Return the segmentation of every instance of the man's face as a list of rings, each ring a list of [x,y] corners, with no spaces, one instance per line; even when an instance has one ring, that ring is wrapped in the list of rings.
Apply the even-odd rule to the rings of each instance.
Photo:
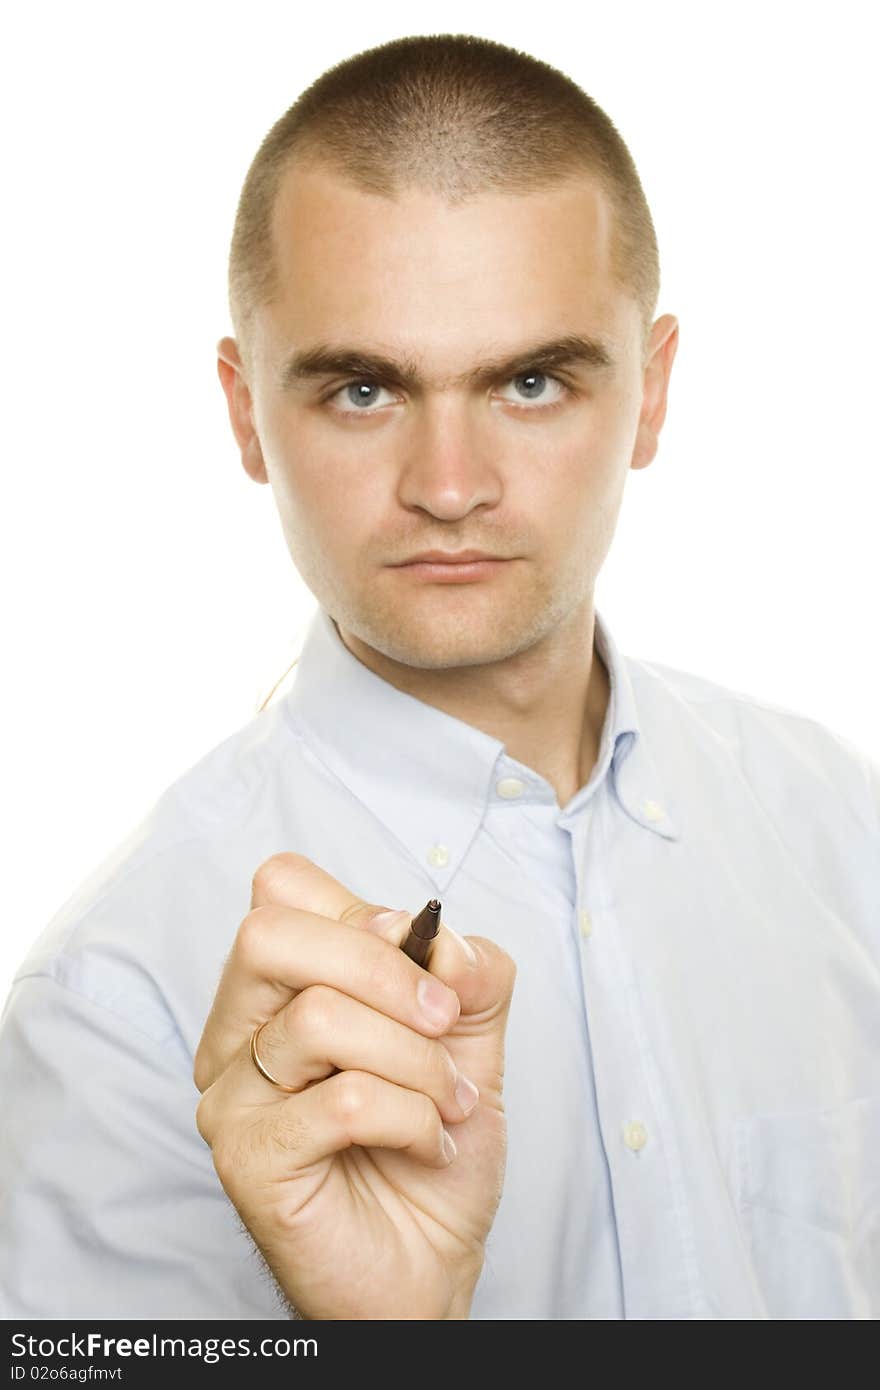
[[[250,380],[233,368],[239,359],[232,339],[220,342],[220,371],[245,466],[253,478],[271,483],[291,557],[308,587],[341,628],[392,660],[420,668],[453,668],[499,661],[576,628],[589,613],[595,581],[611,543],[629,469],[651,462],[665,411],[666,387],[677,340],[677,322],[668,315],[653,326],[648,366],[642,368],[638,308],[611,278],[611,208],[593,183],[581,177],[526,196],[489,192],[454,208],[427,191],[406,191],[393,201],[364,192],[327,170],[305,167],[289,173],[276,201],[274,231],[280,293],[257,317]],[[401,564],[420,552],[474,549],[504,560],[445,583],[440,572]],[[285,367],[319,347],[336,356],[382,357],[399,364],[400,381],[361,363],[297,375]],[[607,366],[576,358],[543,366],[533,349],[571,336],[598,341],[611,361]],[[516,358],[515,370],[486,373],[487,364],[509,365]]]

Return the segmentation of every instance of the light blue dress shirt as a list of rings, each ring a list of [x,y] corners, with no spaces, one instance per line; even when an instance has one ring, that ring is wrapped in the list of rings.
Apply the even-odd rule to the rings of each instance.
[[[597,763],[588,782],[561,810],[549,782],[507,754],[502,742],[391,687],[348,652],[326,612],[316,610],[290,692],[191,767],[46,927],[18,971],[0,1029],[0,1311],[4,1317],[285,1318],[285,1305],[221,1186],[195,1123],[194,1053],[259,863],[280,850],[303,852],[365,899],[416,912],[434,894],[459,933],[493,936],[519,965],[507,1032],[505,1087],[509,1145],[505,1184],[471,1311],[474,1319],[873,1318],[880,1311],[880,769],[856,747],[816,721],[676,669],[620,655],[598,612],[595,644],[609,671],[611,695]]]

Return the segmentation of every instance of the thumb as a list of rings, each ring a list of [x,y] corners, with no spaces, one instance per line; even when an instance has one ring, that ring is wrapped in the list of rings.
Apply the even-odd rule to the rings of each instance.
[[[500,1086],[503,1070],[504,1040],[517,967],[512,957],[490,937],[463,937],[441,919],[439,934],[434,941],[427,971],[456,992],[460,1002],[460,1016],[442,1039],[456,1063],[480,1088]],[[363,912],[360,923],[396,947],[402,946],[407,937],[412,916],[407,912],[381,911]]]
[[[458,1070],[472,1080],[479,1089],[483,1114],[489,1108],[501,1112],[505,1054],[505,1037],[516,974],[516,962],[496,941],[484,936],[462,938],[450,931],[436,960],[431,959],[431,971],[458,994],[461,1010],[459,1017],[442,1039]],[[476,958],[472,965],[460,946],[464,946]]]
[[[496,1014],[500,1008],[509,1006],[516,973],[515,961],[495,942],[487,937],[463,937],[441,919],[439,931],[433,943],[427,967],[429,972],[455,991],[459,997],[462,1017],[467,1016],[473,1023],[477,1018]],[[348,917],[396,947],[402,947],[408,935],[412,916],[408,911],[383,909],[361,903]]]

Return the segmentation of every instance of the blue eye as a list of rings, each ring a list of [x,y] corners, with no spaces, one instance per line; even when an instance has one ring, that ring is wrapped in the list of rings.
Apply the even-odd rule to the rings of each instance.
[[[369,412],[368,408],[377,405],[377,394],[387,390],[377,383],[368,379],[349,382],[327,399],[334,402],[334,408],[341,413],[353,414],[358,413],[364,414]]]
[[[345,389],[347,398],[350,403],[359,407],[375,404],[375,398],[377,391],[381,389],[373,383],[361,382],[349,384]]]
[[[537,373],[534,373],[514,378],[514,383],[522,383],[524,392],[529,399],[540,397],[543,392],[547,379],[543,374]]]
[[[517,389],[517,398],[514,403],[519,404],[530,401],[535,401],[542,405],[555,404],[565,396],[566,389],[561,381],[550,375],[538,372],[526,372],[511,378],[511,384]],[[502,398],[508,400],[514,399],[508,396]]]

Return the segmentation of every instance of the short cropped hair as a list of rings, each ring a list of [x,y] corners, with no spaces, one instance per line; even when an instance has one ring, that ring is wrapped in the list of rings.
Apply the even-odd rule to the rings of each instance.
[[[295,158],[337,171],[361,189],[391,198],[407,187],[431,188],[453,205],[483,191],[532,192],[582,172],[594,177],[610,201],[614,220],[612,272],[619,286],[635,299],[641,316],[643,360],[659,294],[659,255],[653,222],[633,159],[615,125],[590,96],[556,68],[516,49],[473,35],[446,34],[406,37],[363,51],[329,68],[308,87],[269,130],[248,169],[240,195],[229,253],[229,307],[238,342],[246,354],[254,312],[272,300],[277,289],[271,220],[281,180]]]

